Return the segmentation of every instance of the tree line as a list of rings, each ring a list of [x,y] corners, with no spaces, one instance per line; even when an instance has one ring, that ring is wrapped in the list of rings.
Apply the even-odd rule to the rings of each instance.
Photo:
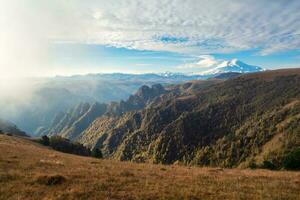
[[[38,141],[39,143],[45,146],[48,146],[54,149],[55,150],[60,151],[66,153],[74,154],[84,156],[89,156],[97,158],[103,158],[103,156],[101,151],[99,148],[95,147],[91,150],[87,148],[83,145],[79,143],[73,142],[67,139],[60,136],[53,136],[49,137],[45,135],[38,139]]]

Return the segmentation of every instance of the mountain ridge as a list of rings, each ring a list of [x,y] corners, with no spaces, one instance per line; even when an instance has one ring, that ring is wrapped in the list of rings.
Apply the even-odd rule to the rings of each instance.
[[[168,163],[181,162],[185,164],[190,164],[227,167],[249,166],[253,163],[262,164],[266,159],[271,161],[279,168],[286,154],[296,148],[300,144],[299,135],[294,131],[300,128],[296,123],[300,114],[300,69],[258,72],[239,76],[226,80],[200,80],[167,87],[157,96],[152,96],[151,100],[139,107],[129,110],[101,116],[94,120],[76,139],[90,148],[97,147],[101,148],[105,156],[120,160],[130,160],[138,162]],[[284,143],[280,140],[274,140],[281,148],[264,150],[265,145],[283,132],[282,137],[287,139]],[[137,96],[150,88],[143,87],[136,94]],[[121,102],[115,105],[127,105]]]
[[[54,119],[50,128],[41,128],[37,134],[38,135],[60,135],[67,138],[72,140],[77,138],[88,126],[91,123],[98,117],[100,117],[105,114],[111,116],[119,116],[126,112],[129,112],[133,110],[137,110],[141,109],[146,105],[154,98],[167,92],[160,84],[155,84],[150,87],[145,85],[140,88],[134,95],[130,95],[126,101],[121,100],[120,102],[112,102],[109,104],[101,104],[97,102],[93,104],[85,103],[81,103],[77,106],[71,109],[65,113],[58,113],[60,120],[56,117]]]
[[[81,102],[87,102],[91,104],[95,102],[105,103],[109,103],[113,101],[118,101],[126,99],[143,85],[153,85],[158,83],[164,86],[172,84],[177,84],[188,81],[213,78],[222,74],[200,75],[184,73],[168,72],[169,71],[163,73],[129,74],[118,73],[78,75],[70,76],[62,76],[43,78],[35,78],[26,80],[32,88],[28,88],[28,93],[26,93],[27,100],[14,101],[14,99],[0,99],[0,104],[3,108],[0,117],[14,122],[23,130],[34,135],[49,126],[57,113],[66,111],[77,105]]]

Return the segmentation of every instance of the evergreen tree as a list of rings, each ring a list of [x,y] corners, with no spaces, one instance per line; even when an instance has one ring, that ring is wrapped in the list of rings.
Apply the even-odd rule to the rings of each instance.
[[[95,147],[94,149],[93,147],[92,153],[91,151],[92,157],[99,158],[103,158],[103,157],[102,153],[100,149]]]
[[[283,164],[285,168],[285,169],[294,170],[299,170],[300,168],[300,148],[298,148],[288,154],[285,159],[284,158]]]
[[[41,142],[42,144],[46,146],[49,146],[50,144],[49,137],[45,135],[43,137],[42,135]]]

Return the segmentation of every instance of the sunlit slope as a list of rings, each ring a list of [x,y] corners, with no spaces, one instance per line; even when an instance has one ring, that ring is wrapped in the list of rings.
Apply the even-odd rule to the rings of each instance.
[[[75,139],[89,147],[97,146],[101,148],[105,156],[121,160],[129,160],[139,162],[149,162],[170,164],[175,163],[193,164],[204,166],[235,167],[249,167],[262,166],[264,161],[271,162],[274,168],[280,169],[284,167],[284,159],[299,148],[300,144],[300,69],[286,69],[242,75],[225,81],[194,81],[169,87],[166,93],[161,93],[143,106],[129,112],[125,110],[118,115],[109,114],[97,118]],[[119,104],[125,106],[125,101]]]
[[[54,151],[27,140],[10,136],[0,135],[0,199],[6,200],[9,199],[242,199],[297,199],[300,194],[300,172],[275,172],[264,170],[235,170],[211,168],[184,167],[175,165],[164,166],[166,165],[138,164],[127,162],[121,162],[109,160],[101,160],[85,157],[75,156]]]

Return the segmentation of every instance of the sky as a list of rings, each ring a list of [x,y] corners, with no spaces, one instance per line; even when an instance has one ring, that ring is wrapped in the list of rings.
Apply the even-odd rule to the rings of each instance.
[[[29,76],[46,76],[117,72],[130,73],[152,73],[169,71],[180,72],[200,72],[216,65],[221,61],[237,58],[248,64],[259,66],[269,69],[300,67],[300,0],[159,0],[91,0],[87,1],[77,0],[0,0],[0,83],[9,78]]]

